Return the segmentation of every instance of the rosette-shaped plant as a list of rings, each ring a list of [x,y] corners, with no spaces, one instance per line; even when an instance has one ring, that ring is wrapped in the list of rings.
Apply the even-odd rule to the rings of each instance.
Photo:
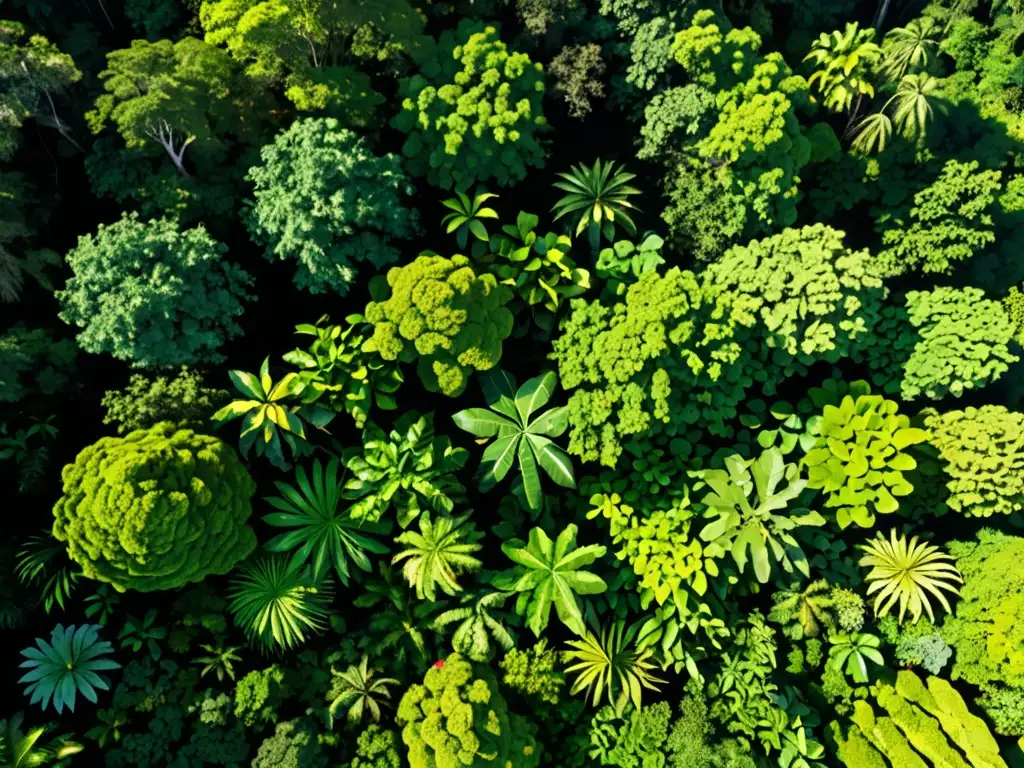
[[[526,768],[537,765],[539,751],[528,732],[529,728],[520,718],[510,715],[495,678],[488,668],[472,663],[455,652],[445,660],[437,662],[427,671],[422,685],[414,684],[402,697],[397,714],[397,722],[403,726],[402,738],[409,750],[408,757],[411,768],[457,768],[462,767]]]
[[[962,411],[952,411],[941,414],[930,411],[924,422],[931,432],[931,443],[937,447],[948,478],[947,487],[950,492],[946,505],[958,512],[975,517],[988,517],[994,514],[1007,515],[1024,510],[1024,414],[1009,411],[1003,406],[986,405],[979,408],[969,407]]]
[[[490,274],[476,275],[467,257],[456,255],[449,259],[426,251],[409,265],[389,269],[386,280],[392,292],[388,299],[367,304],[365,319],[374,326],[373,334],[362,347],[365,352],[378,351],[383,359],[410,362],[418,358],[418,373],[426,389],[455,397],[463,392],[471,372],[492,369],[501,359],[502,342],[512,332],[513,316],[505,305],[512,299],[512,291]]]
[[[928,432],[912,427],[909,417],[898,413],[898,404],[879,395],[870,395],[865,381],[851,383],[850,391],[837,406],[826,404],[815,431],[818,436],[802,462],[809,468],[808,488],[823,489],[826,495],[825,507],[836,510],[837,521],[842,529],[853,523],[866,528],[874,525],[875,513],[888,514],[899,509],[898,497],[909,495],[914,490],[903,474],[917,468],[917,462],[905,449],[928,439]]]
[[[174,589],[212,574],[224,574],[255,548],[255,534],[247,524],[255,484],[233,449],[218,439],[163,422],[148,429],[134,431],[123,437],[104,437],[82,451],[62,472],[64,496],[55,504],[53,535],[68,545],[68,553],[87,577],[109,583],[119,591],[134,589],[144,591]]]
[[[544,74],[541,64],[532,62],[527,54],[513,52],[500,40],[497,26],[464,21],[455,32],[444,31],[432,55],[420,56],[421,74],[401,81],[402,110],[392,124],[409,135],[403,148],[410,171],[447,190],[457,183],[465,189],[475,181],[494,180],[504,187],[525,178],[528,166],[541,167],[545,154],[537,138],[548,125],[543,114]]]
[[[980,388],[998,379],[1019,358],[1007,347],[1015,337],[1015,329],[1000,301],[985,299],[983,290],[971,287],[960,288],[940,287],[930,291],[913,291],[906,294],[909,321],[917,330],[920,338],[905,365],[901,391],[904,400],[911,400],[922,395],[935,401],[949,394],[959,397],[967,390]]]
[[[787,230],[776,235],[731,248],[703,273],[707,281],[736,297],[737,301],[758,319],[768,347],[781,350],[807,364],[820,357],[833,361],[849,353],[850,341],[865,331],[865,306],[882,300],[882,283],[868,250],[852,251],[843,245],[844,233],[820,224]]]

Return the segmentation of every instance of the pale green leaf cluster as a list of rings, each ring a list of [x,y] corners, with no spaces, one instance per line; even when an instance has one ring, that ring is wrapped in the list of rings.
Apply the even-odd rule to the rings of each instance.
[[[256,547],[255,533],[247,526],[255,484],[233,450],[220,440],[163,422],[147,430],[139,430],[122,437],[105,437],[83,450],[62,473],[64,494],[54,507],[54,537],[67,543],[68,553],[88,578],[109,583],[119,591],[133,589],[144,591],[173,589],[213,574],[224,574]]]
[[[905,364],[900,393],[905,401],[923,396],[937,401],[949,394],[962,397],[967,391],[980,388],[1000,378],[1019,358],[1009,347],[1014,338],[1014,328],[999,301],[985,298],[983,290],[971,287],[958,288],[938,287],[930,291],[911,291],[905,295],[910,324],[918,331],[919,339]]]
[[[243,312],[242,300],[252,298],[245,290],[253,281],[247,272],[223,259],[227,248],[212,238],[203,226],[182,230],[174,219],[140,220],[137,214],[126,214],[114,224],[100,226],[95,235],[83,235],[65,257],[73,272],[64,289],[55,294],[61,305],[60,319],[81,329],[76,339],[84,350],[98,354],[106,352],[137,367],[172,366],[222,361],[218,348],[242,331],[235,319]]]
[[[839,526],[844,529],[853,524],[863,527],[872,527],[876,514],[891,514],[899,509],[898,497],[908,496],[914,489],[904,474],[917,468],[917,460],[905,449],[928,440],[929,434],[924,430],[912,427],[909,417],[898,413],[898,403],[870,393],[865,382],[856,382],[838,405],[826,405],[815,430],[815,442],[802,461],[808,467],[809,487],[823,490],[826,495],[825,507],[834,509]]]
[[[396,155],[374,156],[366,139],[344,128],[334,118],[307,118],[297,120],[261,150],[261,164],[250,169],[247,178],[253,183],[255,199],[247,224],[256,240],[266,245],[267,258],[294,259],[298,265],[294,280],[297,286],[313,293],[333,292],[345,296],[355,278],[358,264],[365,261],[378,270],[399,259],[399,241],[409,238],[418,231],[418,212],[407,207],[413,189]]]
[[[425,61],[420,74],[400,82],[401,110],[392,125],[409,135],[402,149],[412,173],[446,190],[492,179],[504,187],[526,177],[529,166],[540,167],[545,153],[538,139],[547,126],[541,105],[545,87],[543,67],[526,54],[512,51],[501,41],[497,27],[464,21],[455,32],[445,30],[438,43],[434,61]]]
[[[930,441],[937,449],[944,464],[949,495],[945,503],[957,512],[974,517],[989,517],[995,514],[1008,515],[1024,511],[1024,414],[1009,411],[1003,406],[986,405],[942,413],[928,412],[925,422],[932,434]]]
[[[556,706],[565,686],[565,677],[560,670],[560,652],[547,648],[547,639],[542,639],[524,651],[512,647],[500,662],[499,667],[503,672],[502,683],[528,697],[536,697],[543,701]]]
[[[365,319],[373,326],[373,334],[362,347],[365,352],[378,352],[384,360],[407,362],[417,360],[420,377],[426,389],[455,397],[463,392],[473,371],[486,371],[496,366],[501,357],[503,340],[512,333],[513,316],[506,306],[512,297],[512,291],[489,273],[477,275],[466,256],[456,255],[449,259],[426,251],[406,266],[390,268],[386,276],[391,295],[385,300],[367,304]]]
[[[735,302],[760,321],[767,345],[806,362],[823,357],[833,361],[849,353],[851,342],[866,331],[867,310],[881,301],[883,294],[881,277],[867,250],[854,251],[844,246],[844,233],[821,224],[788,230],[776,235],[731,248],[705,271],[703,278],[734,297]]]

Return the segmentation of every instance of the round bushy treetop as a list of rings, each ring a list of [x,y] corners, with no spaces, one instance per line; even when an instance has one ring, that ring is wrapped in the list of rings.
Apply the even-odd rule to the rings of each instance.
[[[742,351],[733,336],[739,314],[726,296],[707,285],[702,288],[693,273],[674,268],[661,275],[650,271],[627,289],[625,300],[608,307],[598,301],[572,300],[572,313],[562,324],[562,334],[553,341],[552,357],[558,362],[560,381],[567,390],[575,389],[569,400],[570,452],[587,461],[598,460],[613,467],[622,451],[622,442],[632,436],[656,430],[673,433],[673,425],[700,423],[712,431],[724,428],[723,419],[732,415],[753,370],[736,363]]]
[[[130,589],[145,591],[174,589],[212,574],[224,574],[256,547],[255,533],[247,526],[255,484],[233,449],[218,439],[162,422],[148,429],[134,431],[123,437],[104,437],[82,451],[63,471],[63,495],[54,508],[54,537],[68,544],[68,553],[87,577],[109,583],[120,592]]]
[[[980,388],[997,379],[1019,358],[1007,348],[1014,337],[1014,327],[999,301],[985,299],[983,290],[970,287],[960,288],[940,287],[930,291],[913,291],[905,294],[910,323],[916,328],[920,338],[905,365],[901,393],[905,400],[912,400],[922,394],[931,399],[941,399],[947,395],[962,396],[965,390]]]
[[[1019,619],[1024,613],[1024,570],[1019,566],[1024,558],[1024,538],[1004,534],[991,529],[982,529],[975,540],[950,542],[948,548],[965,580],[954,613],[946,617],[943,627],[943,636],[955,648],[956,654],[951,677],[984,687],[992,685],[1024,689],[1024,623]]]
[[[864,306],[879,303],[883,297],[882,281],[867,250],[853,251],[843,246],[844,233],[821,224],[787,230],[776,235],[731,248],[704,272],[705,280],[725,292],[733,294],[735,302],[761,321],[767,345],[808,363],[822,357],[833,362],[849,354],[850,340],[866,330]]]
[[[262,165],[250,168],[248,179],[254,183],[256,201],[246,222],[253,236],[267,246],[267,258],[296,259],[299,265],[294,277],[296,285],[313,293],[333,291],[344,296],[356,275],[357,262],[368,261],[375,269],[398,260],[400,254],[393,241],[411,237],[417,230],[417,212],[406,207],[406,199],[413,191],[396,155],[375,156],[369,149],[366,141],[331,118],[298,120],[261,150]]]
[[[367,304],[365,319],[374,326],[373,334],[362,347],[365,352],[377,351],[386,360],[412,361],[418,358],[419,376],[428,390],[456,397],[463,391],[473,370],[484,371],[494,367],[501,358],[503,340],[509,336],[513,327],[513,314],[504,306],[512,299],[512,292],[490,273],[476,274],[466,256],[456,255],[449,259],[426,251],[407,266],[390,268],[386,278],[392,292],[388,300]]]
[[[486,666],[473,664],[457,652],[427,669],[423,684],[411,685],[400,701],[396,717],[398,724],[403,726],[402,738],[409,751],[408,758],[411,768],[452,768],[492,766],[496,768],[529,768],[537,765],[540,751],[526,732],[528,725],[518,717],[510,716],[494,675]]]
[[[216,350],[227,340],[242,333],[234,318],[243,312],[241,300],[249,297],[244,290],[253,280],[244,270],[223,260],[226,247],[212,238],[202,226],[182,231],[174,220],[162,218],[143,223],[134,212],[109,225],[101,225],[95,235],[83,235],[66,258],[75,275],[69,279],[65,290],[55,292],[62,308],[60,319],[84,329],[76,336],[80,346],[90,353],[106,352],[137,367],[162,366],[219,362],[224,359]]]
[[[931,432],[931,443],[937,447],[948,477],[947,486],[950,493],[946,505],[963,514],[980,517],[1024,511],[1024,414],[1012,412],[1001,406],[986,405],[979,408],[969,407],[962,411],[952,411],[939,414],[932,410],[926,411],[925,424]]]
[[[528,54],[511,52],[499,38],[496,26],[465,21],[454,31],[444,31],[432,55],[421,58],[421,74],[401,81],[402,110],[392,124],[409,135],[403,149],[412,172],[445,189],[493,179],[504,187],[526,177],[527,166],[542,167],[544,154],[537,135],[548,126],[543,114],[544,74],[541,64],[531,62]]]

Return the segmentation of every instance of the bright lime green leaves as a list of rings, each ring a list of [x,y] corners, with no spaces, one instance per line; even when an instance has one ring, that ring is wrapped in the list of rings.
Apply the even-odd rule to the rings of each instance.
[[[557,375],[551,371],[529,380],[516,391],[514,377],[500,369],[497,373],[486,378],[483,387],[490,409],[473,408],[457,412],[453,418],[457,426],[486,441],[495,438],[484,452],[481,467],[481,490],[486,491],[502,480],[517,461],[520,473],[516,484],[522,488],[527,503],[532,510],[540,510],[543,502],[539,468],[561,487],[576,488],[571,459],[551,438],[560,436],[568,426],[568,407],[564,406],[550,409],[534,417],[536,411],[546,405],[557,385]]]
[[[521,575],[512,588],[520,593],[516,607],[517,613],[526,616],[526,624],[538,638],[548,625],[552,604],[561,621],[578,635],[585,635],[583,616],[576,595],[602,594],[608,586],[600,577],[583,569],[605,554],[606,548],[600,544],[576,548],[577,527],[571,523],[553,542],[541,528],[535,527],[530,531],[528,544],[516,538],[502,544],[502,551],[518,566],[516,570]]]
[[[867,596],[875,595],[874,610],[877,617],[885,616],[898,600],[899,604],[899,620],[901,624],[908,609],[914,622],[918,621],[923,609],[933,623],[935,619],[929,599],[929,592],[948,612],[952,610],[943,590],[955,595],[960,594],[954,582],[964,582],[953,562],[953,558],[933,545],[919,542],[916,536],[908,543],[904,535],[897,537],[895,529],[891,529],[889,542],[879,531],[877,538],[860,547],[867,554],[859,560],[859,565],[873,567],[864,579],[869,585]]]
[[[456,396],[463,392],[473,371],[484,371],[493,368],[500,360],[503,340],[510,335],[513,325],[513,314],[504,306],[512,299],[512,291],[506,286],[500,285],[493,274],[476,274],[467,257],[456,254],[450,259],[426,252],[407,265],[390,269],[387,274],[388,298],[367,304],[365,317],[374,328],[372,337],[362,346],[365,352],[378,352],[384,360],[407,362],[417,361],[420,378],[428,390]]]
[[[498,214],[494,209],[485,205],[486,201],[498,195],[479,190],[471,197],[461,190],[456,190],[456,197],[441,201],[443,205],[451,211],[442,220],[448,234],[455,232],[459,249],[465,249],[469,243],[469,234],[473,235],[475,242],[473,243],[474,255],[485,248],[490,238],[482,219],[498,219]]]
[[[410,586],[414,587],[419,600],[436,601],[436,591],[438,587],[446,594],[453,596],[462,589],[456,578],[459,573],[477,571],[483,563],[471,554],[483,548],[478,542],[482,535],[469,520],[469,514],[455,518],[440,516],[432,521],[429,512],[418,517],[419,532],[408,530],[396,538],[396,543],[405,545],[404,549],[392,559],[392,564],[403,562],[402,571]]]
[[[707,509],[705,516],[716,518],[700,531],[700,538],[722,552],[730,552],[742,575],[749,560],[759,583],[767,583],[772,573],[772,559],[789,574],[796,570],[809,577],[809,566],[806,557],[792,532],[799,527],[821,527],[826,521],[819,513],[802,508],[789,509],[807,485],[807,481],[800,479],[798,464],[786,464],[780,451],[774,448],[764,452],[756,459],[747,459],[735,454],[725,459],[726,470],[704,470],[691,473],[702,481],[695,488],[707,487],[711,491],[699,500]]]
[[[409,136],[402,148],[411,172],[444,189],[467,188],[475,181],[494,180],[503,187],[526,178],[528,166],[540,167],[545,153],[538,140],[547,123],[543,114],[544,73],[541,64],[532,62],[527,54],[511,51],[499,38],[497,27],[466,21],[454,32],[443,32],[432,56],[419,56],[422,74],[401,80],[402,110],[391,124]]]
[[[823,490],[826,495],[826,507],[836,510],[837,523],[844,529],[854,523],[862,527],[872,527],[876,514],[891,514],[899,508],[897,497],[907,496],[914,490],[903,474],[917,468],[917,462],[905,449],[928,440],[928,432],[911,426],[909,417],[897,413],[898,404],[879,395],[871,395],[865,382],[855,382],[839,405],[825,405],[823,415],[817,425],[817,440],[802,462],[810,469],[808,487]]]
[[[874,97],[874,89],[870,81],[874,73],[874,68],[882,56],[882,49],[873,41],[875,30],[871,28],[859,29],[857,22],[847,23],[844,32],[835,31],[829,34],[821,33],[804,60],[812,60],[816,66],[816,70],[808,80],[809,85],[817,85],[824,98],[823,104],[832,111],[841,112],[849,110],[855,98]]]
[[[566,660],[573,662],[565,671],[577,675],[570,692],[570,696],[584,690],[584,696],[591,696],[592,706],[599,706],[605,692],[616,711],[622,712],[630,700],[638,710],[641,706],[642,689],[658,691],[657,683],[666,682],[654,676],[653,650],[637,650],[633,642],[637,627],[633,626],[626,630],[624,621],[617,621],[601,629],[600,638],[588,630],[581,640],[573,640],[568,643],[572,649],[565,652]]]
[[[229,375],[236,388],[243,396],[220,409],[210,418],[220,424],[242,416],[239,448],[244,457],[254,445],[257,455],[266,455],[273,465],[283,469],[289,468],[282,451],[282,444],[287,445],[294,456],[302,455],[310,450],[306,435],[306,421],[317,427],[323,427],[333,419],[334,413],[316,404],[302,405],[297,398],[305,385],[297,373],[288,373],[275,384],[269,374],[269,357],[263,363],[258,376],[239,370],[230,370]]]

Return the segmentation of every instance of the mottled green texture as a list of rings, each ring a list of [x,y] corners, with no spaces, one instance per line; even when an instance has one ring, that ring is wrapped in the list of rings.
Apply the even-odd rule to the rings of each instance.
[[[212,574],[224,574],[256,547],[255,533],[245,524],[251,513],[250,499],[256,486],[232,448],[214,437],[202,435],[164,423],[120,437],[105,437],[83,450],[62,473],[64,495],[54,507],[54,537],[67,543],[69,556],[81,567],[86,577],[109,583],[119,591],[130,589],[146,591],[174,589]]]
[[[953,615],[947,616],[943,626],[943,636],[955,648],[956,656],[950,677],[981,687],[991,698],[993,703],[1003,703],[1007,697],[998,695],[1007,692],[1019,695],[1024,691],[1024,622],[1019,621],[1024,612],[1024,570],[1019,566],[1024,559],[1024,538],[1004,534],[991,529],[982,529],[975,540],[951,542],[949,548],[965,581]],[[1024,728],[1017,727],[1013,735],[1024,735]],[[1024,726],[1018,718],[1018,726]]]
[[[932,184],[914,195],[914,203],[905,219],[898,219],[883,232],[883,244],[889,247],[877,256],[887,274],[894,275],[915,272],[950,274],[958,263],[969,259],[996,240],[995,228],[991,214],[1001,183],[1001,171],[980,171],[978,161],[966,163],[950,159],[945,165],[941,174]]]
[[[61,305],[60,319],[83,330],[76,337],[82,349],[97,354],[106,352],[137,367],[174,366],[224,360],[217,348],[242,331],[234,319],[243,313],[242,299],[252,298],[244,291],[252,279],[245,271],[223,259],[226,247],[212,238],[202,226],[184,230],[171,218],[142,222],[136,214],[126,214],[112,225],[101,225],[95,235],[83,235],[65,257],[73,272],[64,290],[55,294]]]
[[[494,676],[487,667],[471,663],[455,652],[426,671],[423,684],[413,684],[402,697],[397,713],[397,722],[403,726],[402,739],[408,749],[408,758],[411,768],[449,768],[493,766],[497,768],[534,768],[539,758],[539,750],[534,743],[526,722],[509,713]]]
[[[273,735],[264,740],[251,764],[251,768],[318,768],[327,764],[327,760],[322,754],[322,747],[319,742],[316,728],[311,722],[301,719],[294,719],[277,724]]]
[[[547,648],[547,640],[543,639],[524,651],[512,647],[498,665],[503,672],[502,683],[528,697],[533,697],[556,706],[565,686],[565,675],[559,671],[560,652]]]
[[[457,183],[465,189],[475,181],[493,180],[504,187],[526,178],[528,166],[541,167],[545,152],[537,139],[547,125],[541,104],[545,88],[543,66],[530,60],[529,55],[512,51],[500,40],[497,25],[485,26],[466,20],[455,31],[445,30],[432,54],[421,58],[421,74],[400,81],[401,111],[391,124],[409,136],[403,148],[411,172],[447,190]]]
[[[418,371],[425,388],[454,397],[464,392],[471,372],[492,369],[501,359],[502,342],[512,332],[513,316],[505,306],[512,299],[512,292],[489,273],[477,274],[466,257],[458,255],[448,259],[426,251],[405,267],[393,267],[386,275],[391,294],[387,300],[367,304],[365,318],[374,327],[372,337],[362,346],[365,352],[378,352],[386,360],[409,362],[418,359]]]
[[[106,410],[104,424],[116,424],[119,435],[150,427],[161,421],[169,421],[199,431],[206,431],[212,428],[210,418],[217,409],[226,404],[231,395],[225,390],[203,387],[203,377],[198,373],[183,367],[172,379],[162,375],[152,380],[140,374],[132,375],[127,386],[121,390],[106,391],[101,404]]]
[[[561,326],[562,334],[554,340],[552,356],[558,363],[561,383],[566,390],[574,390],[569,401],[570,441],[568,451],[588,461],[599,460],[605,465],[614,467],[626,438],[665,428],[671,423],[708,422],[712,430],[735,405],[736,389],[731,387],[743,373],[733,365],[741,351],[732,338],[736,322],[734,308],[721,296],[702,289],[693,273],[672,268],[663,275],[650,271],[627,289],[625,299],[608,306],[597,301],[572,300],[572,312]],[[703,401],[685,396],[700,387],[719,390]]]
[[[980,388],[998,379],[1019,357],[1010,350],[1009,345],[1014,338],[1014,327],[999,301],[985,299],[983,290],[970,287],[961,288],[939,287],[929,291],[911,291],[906,294],[906,304],[910,322],[920,337],[905,364],[901,390],[903,399],[910,401],[923,395],[936,401],[950,394],[959,398],[968,390]]]
[[[247,178],[254,183],[256,201],[246,224],[255,238],[267,246],[267,258],[294,259],[299,263],[294,279],[297,286],[313,293],[335,292],[344,296],[355,278],[358,264],[365,261],[377,270],[398,260],[400,254],[396,242],[417,233],[417,212],[405,206],[413,190],[396,155],[375,156],[370,150],[367,141],[341,126],[336,119],[299,119],[261,150],[261,165],[251,168]]]
[[[1009,411],[1003,406],[986,405],[979,408],[969,407],[962,411],[952,411],[940,414],[930,411],[924,420],[931,433],[931,443],[937,447],[945,469],[949,494],[946,504],[957,512],[976,517],[988,517],[994,514],[1007,515],[1024,510],[1024,414]]]
[[[867,250],[853,251],[843,246],[844,233],[820,223],[796,229],[787,229],[777,235],[731,248],[704,272],[704,279],[716,288],[733,295],[737,304],[759,319],[764,329],[766,345],[808,363],[822,357],[832,361],[849,354],[850,342],[864,332],[869,316],[864,308],[882,300],[882,282]]]
[[[70,382],[69,376],[77,353],[77,347],[72,340],[54,340],[49,331],[42,329],[31,329],[18,325],[11,328],[0,337],[0,403],[11,404],[20,402],[28,395],[52,395],[59,392],[67,392]]]

